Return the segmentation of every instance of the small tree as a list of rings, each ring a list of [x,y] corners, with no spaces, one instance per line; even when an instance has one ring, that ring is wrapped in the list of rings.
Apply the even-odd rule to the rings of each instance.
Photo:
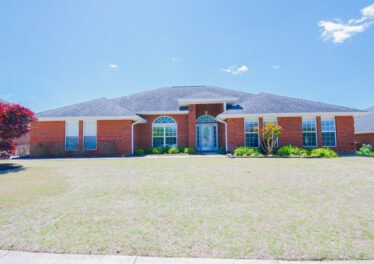
[[[265,124],[264,128],[261,129],[262,135],[263,135],[263,139],[261,141],[261,146],[266,153],[270,155],[273,154],[276,146],[277,140],[281,135],[282,131],[281,127],[271,122]]]
[[[36,119],[33,112],[28,109],[16,104],[0,104],[0,159],[8,159],[14,152],[16,147],[13,140],[22,136],[29,132],[30,124],[31,122],[36,121]]]

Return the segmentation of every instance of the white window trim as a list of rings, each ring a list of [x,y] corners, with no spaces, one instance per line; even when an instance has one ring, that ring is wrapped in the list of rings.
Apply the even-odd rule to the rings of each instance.
[[[322,145],[322,147],[337,147],[337,139],[336,132],[337,134],[336,129],[336,117],[334,116],[321,116],[321,138],[323,137],[323,133],[324,131],[322,129],[322,119],[326,119],[331,118],[329,119],[333,118],[334,120],[334,129],[335,141],[335,145],[333,146],[326,146]],[[322,142],[323,144],[323,139]]]
[[[94,149],[88,149],[90,150],[86,149],[89,151],[97,151],[98,144],[97,135],[97,120],[83,120],[83,134],[82,138],[83,136],[82,142],[83,140],[83,148],[85,145],[85,140],[84,142],[85,134],[85,122],[93,122],[91,123],[95,122],[96,124],[96,148]]]
[[[151,133],[152,137],[152,147],[154,147],[153,144],[153,137],[154,139],[153,132],[153,128],[156,127],[163,127],[163,138],[164,142],[163,147],[166,147],[166,138],[167,138],[166,134],[165,127],[170,126],[175,126],[176,130],[176,142],[175,146],[177,149],[178,145],[178,129],[177,122],[173,118],[169,116],[164,116],[170,118],[176,123],[159,123],[155,124],[154,121],[163,116],[158,116],[160,117],[155,118],[152,124],[152,129]],[[157,138],[161,138],[161,136],[156,136]]]
[[[78,123],[78,146],[79,144],[79,120],[75,121],[76,120],[72,121],[65,121],[65,145],[64,147],[65,151],[78,151],[78,148],[73,150],[69,150],[66,148],[67,144],[66,146],[67,141],[66,143],[67,133],[67,124],[70,123]]]
[[[246,134],[253,134],[257,133],[258,137],[258,146],[256,147],[248,147],[250,148],[254,148],[259,149],[261,145],[260,140],[260,138],[259,131],[255,132],[246,132],[246,123],[254,120],[257,120],[258,127],[259,129],[259,118],[257,117],[255,118],[249,118],[244,120],[244,132],[245,146],[247,146],[246,138]]]
[[[304,138],[304,133],[315,133],[316,141],[316,145],[312,146],[304,146],[304,142],[303,143],[303,147],[306,148],[314,148],[318,147],[318,129],[317,118],[314,116],[303,116],[302,119],[302,133]],[[314,119],[316,127],[316,131],[314,132],[304,132],[303,129],[303,125],[304,119]],[[304,139],[302,140],[304,141]]]

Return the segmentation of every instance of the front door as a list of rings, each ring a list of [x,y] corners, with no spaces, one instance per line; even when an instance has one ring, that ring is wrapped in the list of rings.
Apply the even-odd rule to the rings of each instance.
[[[217,124],[208,123],[206,124],[199,124],[198,123],[196,132],[197,140],[197,150],[200,151],[212,151],[217,150]]]

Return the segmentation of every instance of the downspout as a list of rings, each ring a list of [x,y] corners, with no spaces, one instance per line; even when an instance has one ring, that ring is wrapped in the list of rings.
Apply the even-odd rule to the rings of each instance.
[[[137,124],[142,122],[142,121],[141,117],[139,120],[131,124],[131,154],[134,155],[134,126]]]
[[[219,116],[216,117],[217,121],[223,123],[225,126],[225,146],[226,152],[228,151],[227,144],[228,144],[227,141],[227,122],[226,122],[222,120],[221,121]]]

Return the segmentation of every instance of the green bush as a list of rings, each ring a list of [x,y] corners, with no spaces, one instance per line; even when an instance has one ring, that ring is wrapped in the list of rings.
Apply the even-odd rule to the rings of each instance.
[[[147,148],[146,151],[147,154],[152,154],[153,150],[153,148]]]
[[[260,150],[259,149],[251,148],[244,146],[243,146],[234,150],[233,154],[236,156],[262,156],[262,154]]]
[[[185,148],[184,153],[188,154],[192,154],[196,152],[194,148]]]
[[[175,154],[179,153],[178,149],[174,147],[172,148],[170,148],[168,152],[170,154]]]
[[[137,149],[136,151],[136,155],[140,155],[140,156],[144,155],[144,150],[142,149]]]
[[[363,144],[359,151],[359,154],[367,155],[371,155],[369,154],[373,151],[373,147],[369,144]]]
[[[164,154],[169,152],[170,148],[169,146],[164,146],[166,147],[162,148],[161,152]]]
[[[294,147],[290,145],[287,145],[280,148],[276,151],[276,154],[280,156],[295,156],[293,155],[300,156],[306,156],[309,154],[307,150],[296,147]]]
[[[369,154],[371,157],[374,157],[374,152],[373,152]]]
[[[155,154],[160,154],[163,152],[158,148],[154,148],[156,147],[152,148],[152,152],[150,153]]]
[[[184,147],[178,147],[178,152],[180,153],[184,153],[185,149]]]
[[[316,148],[318,149],[313,149],[311,152],[311,156],[315,156],[325,158],[334,158],[338,157],[337,153],[332,150],[329,148]]]
[[[219,154],[226,154],[226,149],[223,147],[222,147],[218,149],[217,152]]]

